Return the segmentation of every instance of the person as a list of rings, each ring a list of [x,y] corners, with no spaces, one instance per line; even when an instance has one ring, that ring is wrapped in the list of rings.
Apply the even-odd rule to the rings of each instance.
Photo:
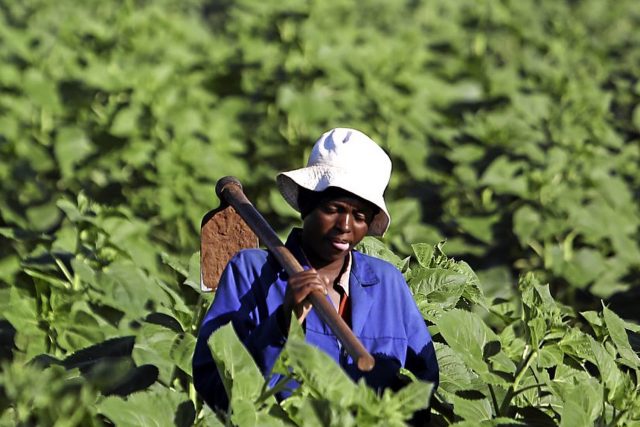
[[[325,133],[314,145],[306,167],[277,175],[277,185],[284,199],[301,214],[303,226],[292,230],[285,244],[306,270],[289,277],[269,252],[259,249],[242,250],[231,259],[222,275],[214,300],[201,325],[193,359],[193,375],[195,388],[209,406],[224,410],[228,408],[228,399],[207,344],[210,335],[221,326],[230,322],[266,378],[269,374],[286,341],[289,322],[293,314],[302,322],[307,342],[320,348],[334,359],[353,380],[364,378],[367,384],[377,390],[398,389],[405,384],[398,372],[403,366],[420,379],[438,383],[438,366],[432,339],[401,272],[388,262],[363,254],[353,248],[367,235],[382,236],[390,225],[390,217],[383,196],[391,175],[391,161],[381,147],[363,133],[354,129],[336,128]],[[325,294],[365,347],[375,357],[375,368],[369,372],[361,372],[328,327],[304,301],[313,290]],[[274,375],[270,380],[270,386],[274,385],[280,378]]]

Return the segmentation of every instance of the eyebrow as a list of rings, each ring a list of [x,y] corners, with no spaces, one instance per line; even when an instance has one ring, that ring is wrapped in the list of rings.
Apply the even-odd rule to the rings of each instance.
[[[356,201],[356,203],[351,203],[343,200],[333,199],[327,199],[321,203],[326,205],[330,204],[347,205],[354,207],[353,208],[357,211],[364,213],[374,212],[374,209],[367,204],[366,202],[360,201],[356,199],[351,199]]]

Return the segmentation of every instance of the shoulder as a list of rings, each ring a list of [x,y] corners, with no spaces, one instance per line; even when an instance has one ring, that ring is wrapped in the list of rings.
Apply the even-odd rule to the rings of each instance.
[[[244,249],[237,252],[228,263],[227,267],[237,271],[246,272],[260,272],[264,267],[268,267],[271,270],[277,268],[277,264],[268,251],[261,249]]]
[[[282,270],[273,257],[267,251],[260,249],[244,249],[236,253],[227,264],[219,282],[219,286],[231,286],[238,290],[252,288],[256,286],[268,286],[281,274]]]
[[[237,252],[232,258],[229,262],[236,263],[243,263],[252,264],[259,263],[264,264],[267,260],[268,256],[268,252],[262,249],[253,248],[249,249],[243,249]]]

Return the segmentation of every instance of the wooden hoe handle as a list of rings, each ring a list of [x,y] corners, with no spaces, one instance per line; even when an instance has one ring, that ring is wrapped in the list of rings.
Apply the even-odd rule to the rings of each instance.
[[[284,245],[270,226],[244,194],[240,181],[233,177],[223,177],[216,183],[216,193],[221,200],[231,205],[283,267],[289,275],[300,272],[304,270],[298,261]],[[362,371],[370,371],[374,366],[375,361],[334,308],[322,293],[314,291],[307,298],[322,320],[328,325],[347,351],[356,362],[358,367]]]

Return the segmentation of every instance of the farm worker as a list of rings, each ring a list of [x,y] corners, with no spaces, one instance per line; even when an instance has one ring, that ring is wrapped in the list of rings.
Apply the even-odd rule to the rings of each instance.
[[[201,325],[193,360],[194,386],[209,406],[225,410],[228,406],[228,399],[206,342],[216,329],[230,322],[266,378],[285,343],[292,312],[302,322],[307,342],[325,351],[355,380],[363,377],[369,386],[380,391],[385,388],[398,389],[404,384],[398,374],[402,366],[421,379],[438,383],[438,366],[431,336],[401,273],[390,263],[358,252],[353,248],[367,235],[382,236],[389,226],[390,218],[383,196],[391,174],[391,161],[382,149],[363,133],[353,129],[337,128],[327,132],[315,143],[306,167],[277,175],[277,185],[285,200],[300,213],[303,221],[302,229],[293,229],[285,245],[306,270],[289,277],[269,252],[259,249],[246,249],[236,254],[228,264],[222,276],[213,302]],[[365,347],[375,357],[375,368],[369,372],[361,372],[342,348],[334,334],[304,302],[311,291],[320,291],[326,295]],[[272,387],[280,377],[274,375],[269,382]]]

